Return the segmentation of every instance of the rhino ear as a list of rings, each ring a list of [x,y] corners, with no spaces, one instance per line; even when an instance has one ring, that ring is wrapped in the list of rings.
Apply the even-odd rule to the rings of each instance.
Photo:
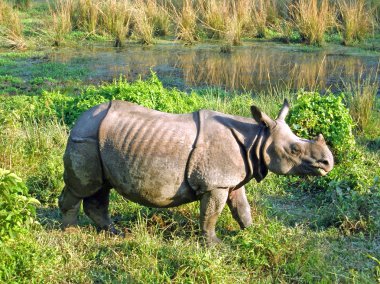
[[[320,134],[316,137],[315,141],[318,143],[323,145],[326,144],[325,140],[322,134]]]
[[[282,107],[276,120],[282,120],[284,121],[289,111],[289,104],[287,99],[285,99]]]
[[[264,113],[257,107],[253,105],[251,107],[251,112],[254,119],[259,123],[264,123],[267,127],[272,128],[276,125],[275,121],[272,120],[269,116]]]

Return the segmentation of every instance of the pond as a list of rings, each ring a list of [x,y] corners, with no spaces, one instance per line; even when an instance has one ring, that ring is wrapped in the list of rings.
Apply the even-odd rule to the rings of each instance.
[[[186,48],[178,43],[161,43],[150,47],[142,47],[136,44],[127,45],[123,48],[113,48],[101,46],[96,46],[77,48],[62,48],[49,52],[44,61],[59,62],[75,68],[79,66],[86,67],[83,77],[84,82],[97,83],[111,80],[123,76],[130,80],[134,80],[138,77],[146,78],[153,69],[166,86],[187,90],[211,87],[224,89],[230,91],[245,91],[254,93],[276,89],[278,91],[293,90],[302,88],[308,90],[313,89],[338,91],[347,83],[367,79],[380,81],[379,54],[341,47],[329,47],[321,49],[272,43],[246,43],[242,46],[234,47],[231,54],[220,53],[220,45],[201,44]],[[33,64],[38,64],[41,60],[35,60],[26,69],[33,68]]]

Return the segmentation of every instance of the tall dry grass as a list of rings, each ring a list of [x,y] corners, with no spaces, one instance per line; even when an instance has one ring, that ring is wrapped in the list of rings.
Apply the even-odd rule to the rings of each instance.
[[[187,44],[191,44],[195,43],[198,39],[197,32],[196,34],[197,26],[197,13],[195,9],[191,0],[184,0],[181,8],[176,8],[172,2],[172,7],[171,11],[173,12],[173,18],[176,24],[176,34],[177,38],[183,41]]]
[[[101,4],[102,4],[100,0],[78,0],[75,4],[75,10],[73,11],[74,15],[71,17],[74,18],[76,28],[78,28],[92,34],[96,34],[99,23],[101,12]]]
[[[115,39],[114,47],[119,47],[122,45],[122,41],[126,38],[129,31],[129,26],[131,18],[131,13],[132,9],[129,0],[105,0],[101,6],[101,23],[106,31],[112,35]]]
[[[362,41],[366,37],[373,31],[374,25],[374,14],[370,7],[367,5],[365,0],[339,0],[338,3],[339,12],[341,19],[341,27],[343,38],[343,45],[350,45],[357,41],[358,42]]]
[[[58,0],[53,3],[49,3],[49,8],[52,19],[52,32],[51,36],[53,40],[53,46],[57,46],[61,45],[65,37],[68,33],[72,31],[72,22],[71,17],[74,10],[74,4],[73,0]]]
[[[279,14],[277,6],[277,1],[271,0],[252,0],[250,9],[251,13],[250,17],[252,26],[255,31],[255,36],[259,38],[267,38],[267,30],[270,24],[274,24],[279,18]]]
[[[200,14],[206,33],[209,38],[221,39],[225,37],[226,29],[228,24],[226,23],[230,13],[227,0],[222,1],[214,0],[204,0],[200,2],[202,9],[200,10]]]
[[[350,114],[355,122],[359,131],[365,130],[370,124],[372,115],[375,105],[377,93],[379,88],[378,79],[379,70],[380,66],[380,61],[376,70],[366,75],[363,68],[359,73],[355,81],[355,79],[348,82],[343,82],[345,89],[347,93],[347,98],[349,106]]]
[[[148,45],[154,43],[154,27],[153,16],[155,13],[153,5],[149,5],[143,0],[136,0],[134,3],[132,12],[133,28],[133,34],[137,39],[140,43]],[[153,1],[148,1],[151,2]]]
[[[169,10],[170,6],[166,3],[160,3],[156,0],[146,0],[145,2],[144,9],[154,28],[154,35],[157,36],[165,36],[169,34],[171,25],[171,19],[169,14]]]
[[[307,44],[314,45],[322,45],[324,41],[324,36],[326,31],[335,24],[334,12],[334,8],[328,0],[299,0],[289,6],[291,7],[294,23],[298,30],[302,38]]]
[[[241,44],[241,38],[244,32],[244,29],[247,25],[249,21],[250,9],[250,4],[251,0],[243,0],[239,1],[229,0],[215,0],[207,1],[203,0],[200,11],[200,16],[202,23],[209,38],[222,39],[224,40],[227,46],[237,45]]]
[[[23,35],[23,26],[20,19],[18,11],[14,9],[10,4],[2,0],[0,0],[0,40],[7,46],[13,49],[20,49],[18,50],[26,49],[26,43],[25,39]]]

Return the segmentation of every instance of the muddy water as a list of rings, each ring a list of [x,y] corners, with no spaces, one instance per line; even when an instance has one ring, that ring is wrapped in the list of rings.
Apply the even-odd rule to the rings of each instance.
[[[345,83],[356,81],[360,78],[375,78],[375,72],[379,73],[379,55],[371,54],[356,53],[343,47],[329,48],[321,50],[308,50],[303,48],[277,44],[247,44],[243,46],[234,48],[232,54],[224,54],[220,52],[220,45],[199,45],[192,47],[184,47],[178,44],[159,44],[148,48],[143,48],[138,45],[132,45],[119,49],[100,47],[87,47],[79,49],[60,49],[49,54],[50,60],[69,64],[73,62],[83,64],[89,71],[85,79],[90,82],[109,81],[122,75],[133,81],[139,76],[145,77],[149,76],[151,70],[155,71],[166,86],[178,88],[184,90],[209,87],[216,87],[229,90],[258,92],[270,89],[313,89],[317,88],[322,91],[328,89],[338,91]],[[375,80],[380,80],[380,73]]]

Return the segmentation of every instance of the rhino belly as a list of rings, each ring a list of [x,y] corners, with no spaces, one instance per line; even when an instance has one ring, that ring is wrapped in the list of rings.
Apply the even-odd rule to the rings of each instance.
[[[135,111],[128,114],[124,112],[116,111],[109,113],[102,123],[99,135],[100,151],[105,177],[117,191],[128,199],[147,206],[156,207],[171,207],[193,201],[197,198],[194,192],[185,180],[185,173],[188,159],[196,137],[196,125],[191,115],[172,115],[149,111]]]
[[[107,179],[118,192],[126,198],[143,205],[154,207],[171,207],[194,201],[196,197],[193,191],[184,180],[184,174],[186,166],[182,161],[176,160],[170,160],[166,158],[157,156],[126,156],[121,153],[118,153],[115,149],[111,150],[109,150],[101,153],[105,175]]]

